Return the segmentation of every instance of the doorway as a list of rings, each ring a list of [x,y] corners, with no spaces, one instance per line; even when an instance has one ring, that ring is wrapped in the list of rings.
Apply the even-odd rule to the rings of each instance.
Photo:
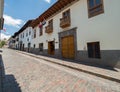
[[[55,53],[55,48],[54,41],[50,41],[49,43],[48,41],[48,54],[50,55],[54,55]]]
[[[67,37],[62,37],[62,43],[61,41],[62,45],[62,57],[65,58],[74,59],[75,55],[74,41],[74,36],[65,36]]]
[[[28,43],[28,52],[30,52],[31,43]]]

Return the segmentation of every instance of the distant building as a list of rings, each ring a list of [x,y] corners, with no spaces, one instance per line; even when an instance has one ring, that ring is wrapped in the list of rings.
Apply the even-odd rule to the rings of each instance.
[[[19,41],[18,42],[18,46],[19,50],[28,51],[29,53],[30,50],[32,37],[33,31],[31,26],[30,25],[32,21],[33,20],[28,20],[30,21],[27,21],[25,25],[18,31],[19,35],[18,36]]]
[[[13,49],[17,48],[15,46],[15,37],[13,36],[9,38],[8,41],[8,47],[12,49]]]
[[[74,59],[79,60],[85,62],[85,61],[91,63],[100,64],[108,66],[116,67],[120,68],[120,41],[119,43],[120,35],[119,37],[120,31],[120,17],[119,19],[120,14],[119,9],[120,11],[120,5],[119,7],[120,0],[59,0],[46,11],[33,21],[29,24],[29,23],[24,24],[30,26],[22,26],[26,28],[20,30],[18,36],[19,34],[19,49],[24,48],[24,51],[29,51],[33,53],[55,57]],[[29,35],[29,31],[31,32],[30,36],[27,35]]]

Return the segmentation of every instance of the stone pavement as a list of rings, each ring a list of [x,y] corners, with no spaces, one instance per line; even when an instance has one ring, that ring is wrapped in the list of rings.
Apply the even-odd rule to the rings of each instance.
[[[17,51],[17,52],[21,52],[20,53],[28,55],[34,57],[42,59],[50,62],[58,64],[64,66],[77,70],[87,73],[100,77],[110,80],[115,81],[119,83],[120,83],[120,69],[116,68],[112,69],[114,70],[109,69],[105,69],[97,67],[87,65],[74,63],[75,62],[69,62],[65,60],[62,60],[54,58],[44,56],[32,54],[33,53],[29,53],[21,51]]]
[[[3,92],[120,92],[120,83],[108,80],[82,72],[57,64],[49,62],[47,61],[49,60],[44,60],[39,58],[31,57],[33,56],[22,54],[24,53],[19,53],[14,50],[7,49],[3,49],[2,58],[1,56],[3,63],[4,61],[5,74],[5,78],[3,81]]]

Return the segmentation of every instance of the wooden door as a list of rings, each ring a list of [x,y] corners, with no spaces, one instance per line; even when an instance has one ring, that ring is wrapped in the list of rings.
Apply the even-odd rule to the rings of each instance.
[[[30,52],[30,49],[31,43],[28,43],[28,52]]]
[[[63,37],[65,38],[62,38],[62,55],[64,58],[68,58],[68,46],[67,37]]]
[[[48,42],[48,54],[53,55],[54,55],[55,50],[54,41],[50,41],[52,42]]]
[[[74,37],[72,36],[66,36],[68,37],[63,37],[62,40],[62,55],[64,58],[68,58],[73,59],[75,55],[74,41]]]
[[[23,45],[23,52],[24,50],[24,43]]]
[[[75,51],[74,48],[75,50],[74,45],[74,40],[73,36],[69,36],[68,39],[68,51],[69,55],[68,53],[69,57],[68,55],[69,58],[74,58]]]
[[[50,42],[48,42],[48,54],[50,54]]]

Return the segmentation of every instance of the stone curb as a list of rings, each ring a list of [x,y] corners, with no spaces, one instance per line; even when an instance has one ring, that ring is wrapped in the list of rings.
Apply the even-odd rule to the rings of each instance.
[[[54,62],[53,60],[45,59],[47,58],[42,58],[38,56],[35,56],[35,54],[32,55],[32,53],[28,54],[30,53],[19,51],[17,51],[17,52],[27,55],[40,59],[50,62],[56,64],[64,66],[72,69],[80,71],[86,73],[97,76],[98,77],[99,77],[110,80],[110,81],[114,81],[120,83],[120,79],[114,78],[110,76],[102,75],[104,74],[99,74],[94,72],[88,71],[83,69],[77,68],[73,66],[68,65],[59,63],[60,62]]]

